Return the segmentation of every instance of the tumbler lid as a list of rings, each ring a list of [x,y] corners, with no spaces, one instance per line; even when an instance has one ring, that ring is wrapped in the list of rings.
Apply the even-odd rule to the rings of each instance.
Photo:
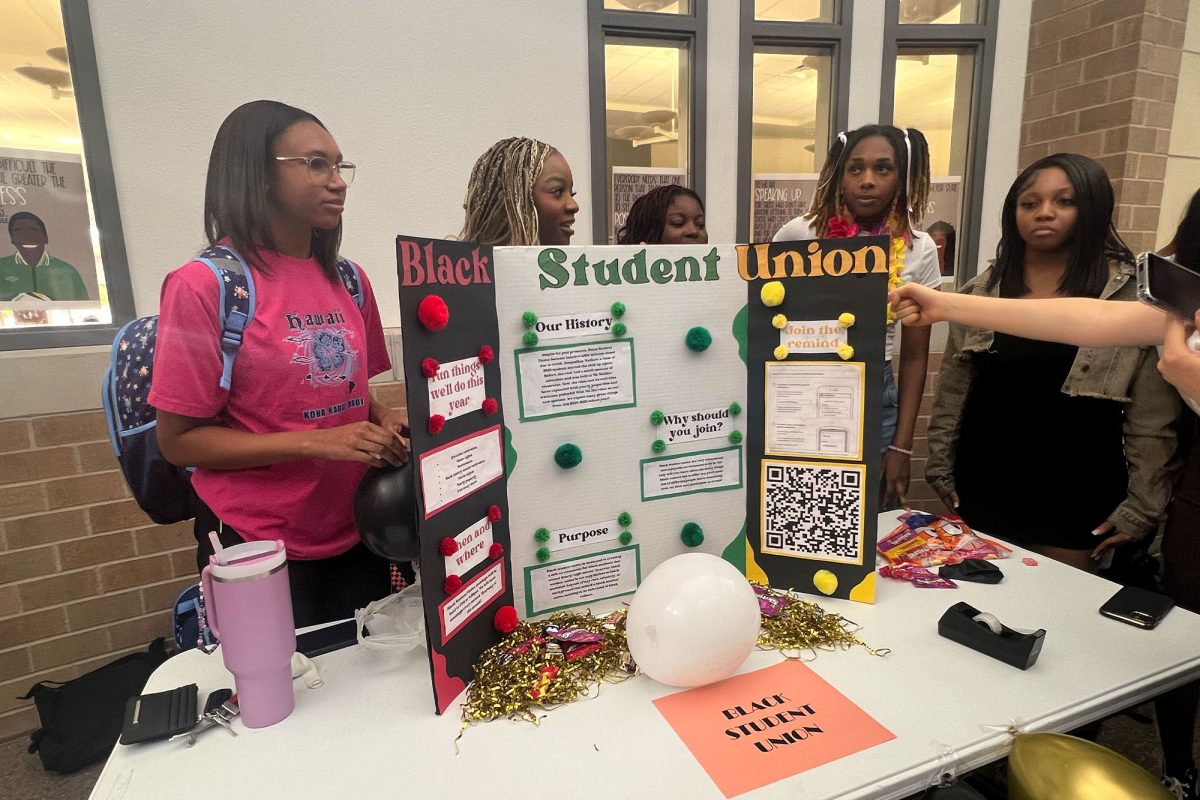
[[[216,554],[210,556],[210,574],[214,580],[227,582],[253,579],[265,576],[275,571],[286,562],[287,555],[283,540],[263,540],[247,542],[224,548],[221,552],[219,562]]]

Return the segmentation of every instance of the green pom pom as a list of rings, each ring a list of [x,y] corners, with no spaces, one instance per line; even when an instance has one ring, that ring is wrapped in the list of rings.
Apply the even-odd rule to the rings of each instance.
[[[664,417],[664,413],[658,410],[656,410],[651,413],[650,417],[650,421],[653,426],[657,426],[663,423]]]
[[[549,549],[545,547],[540,547],[536,552],[536,557],[539,562],[542,563],[546,562],[551,557],[551,553]]]
[[[665,451],[666,447],[666,443],[661,439],[657,439],[652,443],[651,448],[654,453],[661,453]]]
[[[622,303],[618,301],[613,303],[610,308],[611,315],[615,318],[620,318],[626,313],[626,306]]]
[[[526,347],[533,347],[537,345],[538,339],[537,333],[531,330],[525,333],[521,339]]]
[[[630,531],[627,530],[622,532],[619,536],[619,542],[623,545],[627,545],[631,542],[633,537]]]
[[[627,527],[631,524],[632,520],[632,516],[627,512],[621,512],[617,519],[618,524],[622,527]]]
[[[554,455],[554,459],[557,465],[563,469],[571,469],[581,463],[582,459],[582,453],[580,448],[576,445],[572,443],[565,443],[557,448]]]
[[[547,543],[550,537],[550,533],[548,529],[544,527],[536,529],[534,536],[535,540],[539,543]]]
[[[525,311],[522,315],[522,321],[525,328],[532,328],[536,323],[538,319],[537,314],[531,311]]]
[[[728,409],[729,414],[733,417],[739,416],[742,412],[742,408],[740,404],[736,402],[732,402]]]
[[[728,439],[731,444],[737,445],[741,443],[743,436],[741,431],[735,430],[728,435]]]
[[[702,352],[708,349],[712,342],[712,337],[709,331],[705,327],[697,326],[688,330],[685,339],[686,346],[691,350],[695,352]]]
[[[680,536],[685,545],[689,547],[697,547],[703,542],[704,536],[702,528],[696,522],[687,522],[682,527]]]
[[[626,325],[622,322],[616,322],[612,327],[611,331],[614,336],[619,337],[623,337],[627,331]]]

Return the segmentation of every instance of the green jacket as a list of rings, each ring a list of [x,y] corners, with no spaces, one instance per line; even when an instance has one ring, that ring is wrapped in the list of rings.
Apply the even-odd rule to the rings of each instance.
[[[1177,424],[1183,407],[1178,394],[1157,372],[1157,350],[1145,347],[1080,348],[1062,389],[1065,394],[1116,400],[1124,405],[1124,438],[1129,477],[1127,497],[1107,518],[1117,529],[1139,538],[1156,532],[1171,494],[1174,474],[1179,466],[1177,455]],[[994,332],[952,323],[940,371],[928,432],[929,453],[925,473],[927,482],[942,497],[954,491],[955,454],[964,405],[973,377],[972,353],[987,351],[993,344]],[[1136,301],[1136,284],[1132,267],[1121,264],[1105,287],[1100,298],[1118,301]],[[965,294],[997,296],[986,288],[989,270],[969,281],[960,291]]]
[[[46,254],[37,267],[31,267],[23,261],[18,261],[16,253],[0,259],[0,301],[10,301],[18,294],[35,292],[55,301],[89,300],[88,292],[77,270],[71,264]]]

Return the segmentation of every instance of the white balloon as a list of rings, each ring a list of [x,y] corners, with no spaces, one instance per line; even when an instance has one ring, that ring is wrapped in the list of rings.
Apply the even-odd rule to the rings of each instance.
[[[630,602],[626,623],[629,652],[644,674],[664,684],[681,687],[695,687],[718,681],[734,673],[743,663],[754,647],[759,634],[760,614],[756,595],[745,577],[730,563],[716,556],[703,553],[686,553],[665,561],[644,579]]]

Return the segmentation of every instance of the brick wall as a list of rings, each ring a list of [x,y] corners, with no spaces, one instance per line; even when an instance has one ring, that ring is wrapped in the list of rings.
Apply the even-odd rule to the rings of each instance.
[[[195,581],[195,546],[190,522],[160,527],[150,521],[130,497],[109,444],[101,411],[83,412],[0,420],[0,741],[26,733],[38,724],[32,702],[14,699],[39,680],[67,680],[126,653],[142,649],[156,636],[171,636],[171,604],[182,589]],[[373,392],[380,401],[397,408],[404,408],[403,383],[373,384]]]
[[[1020,154],[1022,167],[1051,152],[1074,151],[1097,159],[1106,169],[1113,182],[1118,205],[1117,228],[1135,253],[1155,248],[1157,228],[1189,0],[1033,0]]]

